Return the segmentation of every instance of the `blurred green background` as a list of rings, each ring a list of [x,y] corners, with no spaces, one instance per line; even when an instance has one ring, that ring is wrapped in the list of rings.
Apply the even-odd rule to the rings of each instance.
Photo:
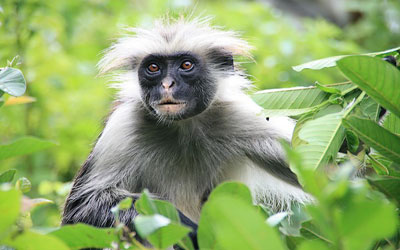
[[[56,204],[40,207],[33,212],[32,217],[35,226],[58,226],[60,218],[60,209],[74,175],[89,153],[93,143],[102,129],[103,121],[110,109],[114,91],[107,87],[107,78],[97,78],[96,64],[101,57],[101,51],[110,46],[113,40],[121,35],[123,26],[149,26],[155,18],[168,14],[175,17],[178,13],[194,13],[194,15],[213,16],[212,24],[237,31],[254,46],[254,61],[242,64],[258,89],[310,85],[317,80],[322,83],[340,82],[344,78],[332,70],[295,72],[290,67],[315,59],[342,54],[354,54],[384,50],[400,45],[400,1],[378,0],[329,0],[207,1],[180,0],[162,1],[158,0],[134,1],[71,0],[67,1],[25,0],[0,0],[0,68],[17,56],[15,60],[27,79],[28,87],[26,95],[36,98],[35,102],[22,105],[5,106],[0,111],[0,143],[6,143],[24,135],[32,135],[55,141],[59,145],[41,153],[0,162],[0,172],[10,168],[18,169],[18,176],[26,176],[32,181],[33,189],[28,195],[34,197],[43,197],[54,200]]]

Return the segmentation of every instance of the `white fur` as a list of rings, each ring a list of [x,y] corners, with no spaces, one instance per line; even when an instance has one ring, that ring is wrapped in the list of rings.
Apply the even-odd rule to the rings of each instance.
[[[195,53],[201,54],[214,48],[217,49],[222,49],[235,55],[240,55],[249,56],[249,51],[251,48],[248,43],[239,38],[237,34],[231,31],[224,31],[215,27],[209,26],[208,19],[196,19],[189,21],[181,18],[170,23],[169,19],[156,21],[153,27],[148,29],[138,28],[129,28],[125,30],[129,33],[121,38],[107,50],[104,57],[99,63],[100,73],[104,73],[130,66],[132,59],[140,60],[147,55],[154,53],[169,54],[179,51],[191,51]]]
[[[251,160],[244,158],[234,162],[234,170],[227,173],[227,180],[232,180],[241,182],[247,185],[251,191],[253,198],[253,202],[256,204],[264,204],[277,211],[289,210],[293,201],[303,204],[308,203],[312,201],[312,197],[301,189],[285,182],[273,176],[255,164]]]
[[[93,150],[92,154],[96,156],[87,182],[80,188],[83,193],[90,193],[99,188],[114,187],[122,178],[126,181],[122,184],[123,192],[129,193],[129,186],[139,178],[136,173],[145,170],[136,168],[137,162],[142,161],[142,166],[151,166],[151,157],[138,159],[134,152],[143,149],[135,149],[132,142],[135,138],[132,130],[136,124],[135,112],[141,101],[140,88],[138,82],[137,65],[146,55],[154,53],[167,54],[182,51],[190,51],[206,57],[205,52],[213,48],[226,51],[234,55],[249,56],[249,45],[232,32],[210,27],[205,20],[197,20],[187,21],[180,19],[174,23],[170,23],[166,20],[155,24],[152,29],[142,29],[138,28],[128,29],[132,34],[118,40],[105,54],[99,65],[101,74],[115,71],[112,87],[118,88],[118,99],[121,103],[110,116],[102,134]],[[209,187],[215,181],[220,182],[227,180],[238,180],[248,185],[252,192],[255,202],[268,204],[278,210],[289,209],[292,201],[303,203],[309,202],[312,198],[299,188],[286,183],[270,174],[244,156],[240,158],[231,160],[222,164],[220,172],[216,171],[215,175],[204,181]],[[261,110],[243,91],[251,86],[250,82],[241,71],[236,70],[231,74],[220,72],[213,72],[217,77],[217,93],[214,101],[230,103],[237,114],[247,118],[258,126],[280,136],[289,141],[294,127],[294,122],[287,117],[272,117],[268,123],[263,117],[258,115]],[[174,204],[196,222],[199,216],[201,204],[201,195],[190,184],[189,180],[176,180],[177,184],[161,189]],[[207,110],[201,114],[180,122],[182,132],[190,138],[194,132],[202,129],[199,124],[201,119],[207,119]],[[272,149],[276,154],[283,155],[282,149]],[[250,125],[245,133],[249,133],[252,127]],[[216,176],[224,171],[222,178]],[[164,173],[154,173],[160,176]]]

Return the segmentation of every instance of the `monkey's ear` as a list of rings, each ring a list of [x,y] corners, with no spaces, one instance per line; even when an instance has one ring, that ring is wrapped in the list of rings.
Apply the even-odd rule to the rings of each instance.
[[[212,61],[220,67],[226,70],[234,70],[234,60],[232,54],[228,52],[219,50],[214,50],[209,53],[209,54],[212,59]]]

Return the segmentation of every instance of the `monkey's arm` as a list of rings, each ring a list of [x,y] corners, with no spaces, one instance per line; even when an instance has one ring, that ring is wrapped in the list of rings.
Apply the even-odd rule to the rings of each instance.
[[[80,222],[92,225],[98,227],[110,227],[114,225],[115,219],[110,209],[119,203],[118,202],[129,196],[123,194],[116,189],[109,188],[79,195],[79,190],[73,189],[65,204],[62,224],[72,224]],[[136,217],[137,213],[133,205],[131,208],[120,212],[120,221],[132,229],[132,220]],[[135,199],[137,197],[131,197]]]
[[[259,166],[274,176],[290,184],[295,186],[300,187],[297,177],[290,169],[287,162],[284,151],[282,147],[278,138],[265,138],[265,136],[261,136],[256,139],[254,139],[250,142],[244,144],[247,145],[245,149],[247,157]]]
[[[115,222],[115,218],[110,209],[127,196],[118,194],[115,190],[114,190],[108,189],[93,193],[78,199],[73,199],[69,197],[66,204],[63,217],[62,224],[74,224],[79,222],[92,225],[98,227],[112,227]],[[132,231],[134,231],[133,220],[138,214],[133,205],[130,209],[126,210],[120,211],[119,216],[120,221]],[[197,238],[197,225],[178,210],[180,219],[183,224],[192,228],[192,232],[188,234],[197,250],[198,249]],[[136,237],[140,242],[144,242],[140,237]],[[174,246],[174,249],[182,249],[177,246]],[[138,197],[132,197],[135,201]]]
[[[76,177],[73,187],[67,199],[65,204],[62,222],[63,225],[68,224],[83,223],[99,227],[113,227],[115,222],[115,217],[111,210],[111,208],[118,204],[122,200],[127,197],[132,197],[134,202],[139,198],[139,195],[133,194],[116,187],[98,187],[92,191],[88,191],[82,188],[87,180],[92,161],[91,156],[87,160]],[[133,232],[134,228],[132,221],[138,215],[133,203],[132,207],[119,213],[119,218],[120,222],[129,227]],[[197,240],[197,225],[182,213],[178,211],[181,222],[185,225],[190,227],[193,231],[189,235],[196,249],[198,249]],[[143,242],[139,237],[137,238],[142,242]]]

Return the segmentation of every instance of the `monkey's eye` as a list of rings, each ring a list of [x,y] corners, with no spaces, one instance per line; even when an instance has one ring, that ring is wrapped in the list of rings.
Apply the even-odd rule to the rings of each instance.
[[[187,60],[188,61],[185,61],[181,64],[180,68],[184,70],[189,70],[193,68],[193,63],[191,61]]]
[[[158,65],[154,63],[150,63],[152,64],[148,65],[147,70],[152,73],[158,72],[160,69]]]

